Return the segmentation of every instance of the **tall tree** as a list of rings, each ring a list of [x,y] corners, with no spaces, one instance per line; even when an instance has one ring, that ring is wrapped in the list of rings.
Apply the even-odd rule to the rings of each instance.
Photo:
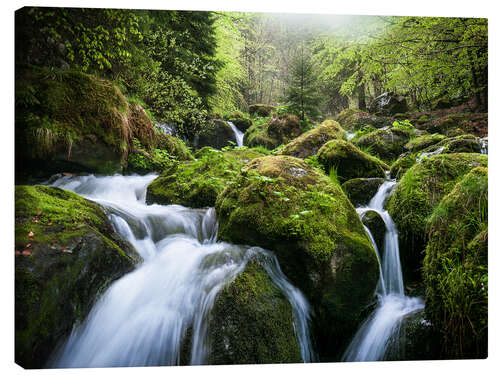
[[[288,82],[288,86],[285,90],[285,97],[290,108],[294,112],[299,116],[300,120],[304,121],[306,117],[316,118],[319,113],[317,107],[319,103],[320,99],[316,84],[317,79],[315,75],[314,68],[310,55],[306,51],[304,46],[302,45],[296,57],[292,62]]]

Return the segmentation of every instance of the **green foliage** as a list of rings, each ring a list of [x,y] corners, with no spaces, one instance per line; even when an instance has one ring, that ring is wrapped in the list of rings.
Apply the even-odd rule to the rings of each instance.
[[[316,80],[313,63],[303,47],[293,61],[291,66],[290,75],[287,88],[285,90],[284,95],[288,103],[288,106],[291,111],[299,116],[300,120],[304,121],[307,117],[316,118],[319,113],[317,108],[320,98],[316,89]]]
[[[392,128],[400,129],[406,131],[411,134],[414,133],[415,129],[408,119],[403,120],[405,121],[394,121],[392,125],[394,127]]]
[[[469,172],[437,206],[428,220],[429,226],[429,242],[426,248],[423,271],[426,288],[426,313],[444,336],[444,356],[454,358],[483,358],[487,357],[488,295],[487,249],[488,237],[488,176],[486,168],[478,167]]]

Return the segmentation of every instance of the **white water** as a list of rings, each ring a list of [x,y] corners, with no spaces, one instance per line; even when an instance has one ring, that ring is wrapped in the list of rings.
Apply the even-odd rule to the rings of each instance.
[[[237,146],[242,148],[243,144],[244,133],[239,130],[232,122],[228,121],[227,122],[229,126],[230,126],[234,133],[236,140]]]
[[[346,134],[347,140],[350,140],[354,138],[355,134],[356,133],[347,132],[346,130]]]
[[[480,153],[483,154],[488,154],[488,137],[483,137],[485,138],[480,138],[480,142],[481,148]]]
[[[218,228],[214,209],[191,209],[176,205],[145,205],[145,194],[147,186],[156,176],[116,176],[96,177],[91,175],[82,177],[61,177],[53,185],[72,191],[97,202],[105,209],[116,231],[132,244],[145,261],[134,270],[113,283],[94,306],[86,320],[79,326],[75,326],[69,338],[49,363],[50,367],[94,367],[179,365],[182,345],[188,328],[192,326],[191,364],[204,364],[210,351],[207,341],[207,318],[218,292],[244,269],[249,260],[257,258],[275,284],[284,294],[292,305],[294,326],[304,363],[313,360],[308,328],[309,306],[301,292],[289,283],[281,271],[276,258],[273,254],[261,248],[235,245],[216,241]]]
[[[416,160],[417,162],[421,162],[424,158],[434,155],[441,154],[441,153],[444,149],[444,147],[441,147],[431,152],[424,152],[419,155]]]
[[[376,194],[367,206],[356,208],[361,218],[368,211],[376,211],[385,222],[386,230],[382,257],[378,252],[377,246],[369,229],[365,226],[366,230],[379,258],[381,273],[376,291],[378,302],[377,308],[365,321],[358,330],[343,356],[342,361],[372,361],[383,360],[391,339],[398,339],[400,325],[404,317],[424,308],[424,302],[419,298],[405,296],[399,253],[398,236],[396,227],[389,214],[383,207],[386,198],[392,191],[397,182],[388,180],[381,185]]]

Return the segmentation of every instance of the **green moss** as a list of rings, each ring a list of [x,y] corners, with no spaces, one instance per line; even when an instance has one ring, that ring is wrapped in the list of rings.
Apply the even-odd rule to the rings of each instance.
[[[400,156],[392,165],[390,170],[390,174],[392,178],[399,180],[406,172],[410,168],[417,162],[417,158],[416,154],[412,153],[408,153]]]
[[[409,277],[418,278],[416,271],[420,268],[422,260],[422,254],[427,241],[426,220],[445,195],[449,193],[459,179],[474,167],[479,166],[487,166],[487,156],[476,154],[448,154],[444,155],[436,155],[423,159],[421,163],[417,163],[406,172],[397,186],[388,203],[388,209],[398,228],[402,263],[405,272]]]
[[[361,148],[365,147],[370,149],[373,154],[385,162],[389,162],[397,158],[404,151],[404,147],[410,138],[410,132],[402,129],[390,128],[392,129],[381,129],[362,136],[360,138],[356,139],[354,143]]]
[[[426,248],[423,271],[426,288],[426,314],[444,336],[444,357],[449,358],[487,358],[488,300],[488,177],[487,168],[477,167],[472,170],[460,180],[449,194],[444,197],[428,219],[429,227],[429,242]]]
[[[257,119],[251,127],[246,131],[244,138],[244,144],[251,147],[261,146],[272,150],[280,145],[288,142],[302,133],[302,128],[298,118],[294,115],[282,115],[278,116],[275,116]]]
[[[378,265],[375,254],[353,207],[338,184],[332,183],[329,178],[300,159],[288,156],[267,156],[253,160],[245,166],[235,180],[217,198],[216,209],[219,220],[219,236],[222,240],[260,246],[274,251],[284,272],[306,295],[315,307],[317,319],[330,327],[317,334],[326,340],[329,335],[334,337],[342,331],[351,332],[359,321],[361,309],[371,297],[377,280]],[[319,350],[330,351],[339,350],[340,341],[330,346],[326,345]],[[355,274],[363,273],[366,277],[361,284]]]
[[[323,165],[326,172],[332,168],[336,168],[339,181],[343,182],[353,178],[362,177],[385,177],[385,170],[390,168],[387,165],[376,158],[363,152],[349,142],[342,140],[332,140],[323,145],[318,152],[318,162]]]
[[[250,149],[236,149],[222,152],[209,147],[205,147],[196,152],[197,160],[184,163],[175,163],[165,169],[163,173],[148,186],[146,199],[148,203],[171,204],[178,204],[195,208],[214,206],[218,194],[229,184],[233,181],[242,166],[253,158],[264,156],[260,152]]]
[[[139,258],[133,249],[116,236],[107,221],[104,213],[97,205],[82,198],[73,193],[56,188],[41,186],[16,186],[15,249],[23,255],[16,253],[15,264],[16,363],[26,368],[42,368],[56,344],[70,332],[73,325],[85,318],[99,294],[114,280],[133,269],[135,261]]]
[[[427,134],[429,135],[424,135],[410,140],[404,147],[411,152],[417,152],[442,141],[447,137],[441,134]]]
[[[270,115],[273,110],[275,110],[275,107],[271,105],[263,104],[254,104],[249,106],[249,111],[250,115],[256,115],[262,117],[266,117]]]
[[[386,126],[391,126],[393,121],[390,117],[376,116],[360,110],[356,109],[349,108],[344,110],[337,115],[336,114],[335,120],[345,129],[351,132],[354,132],[359,130],[365,126],[372,126],[376,128],[380,128]]]
[[[61,71],[53,69],[32,67],[19,69],[16,79],[16,145],[17,174],[31,174],[48,175],[62,171],[83,171],[108,174],[122,171],[122,167],[126,166],[126,160],[133,138],[137,138],[147,149],[158,148],[159,136],[145,110],[137,102],[129,103],[118,88],[109,81],[77,71]]]
[[[283,294],[273,283],[263,268],[255,261],[250,261],[243,272],[220,292],[216,299],[209,321],[209,336],[211,344],[209,359],[209,364],[253,364],[276,363],[294,363],[301,362],[301,355],[294,329],[291,305]]]
[[[345,132],[336,121],[330,120],[325,120],[322,124],[302,134],[287,144],[281,149],[280,154],[284,155],[288,155],[301,158],[306,158],[316,154],[321,147],[323,145],[328,141],[334,139],[339,139],[346,140],[346,134]]]

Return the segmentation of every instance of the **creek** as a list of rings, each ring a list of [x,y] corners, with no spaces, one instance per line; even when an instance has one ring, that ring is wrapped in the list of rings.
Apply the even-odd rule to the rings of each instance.
[[[135,247],[143,260],[132,272],[115,281],[101,296],[83,323],[75,326],[66,342],[54,353],[49,365],[58,368],[79,367],[150,366],[179,365],[188,329],[192,331],[192,343],[189,354],[190,364],[206,364],[210,349],[207,333],[207,319],[219,291],[243,272],[248,261],[258,259],[276,287],[281,290],[291,304],[295,331],[304,363],[313,360],[309,331],[309,304],[301,292],[290,283],[282,272],[274,254],[262,248],[238,245],[217,241],[218,225],[214,209],[192,209],[177,205],[146,205],[145,200],[147,186],[158,176],[152,174],[144,176],[64,176],[51,184],[74,192],[101,205],[116,231]]]

